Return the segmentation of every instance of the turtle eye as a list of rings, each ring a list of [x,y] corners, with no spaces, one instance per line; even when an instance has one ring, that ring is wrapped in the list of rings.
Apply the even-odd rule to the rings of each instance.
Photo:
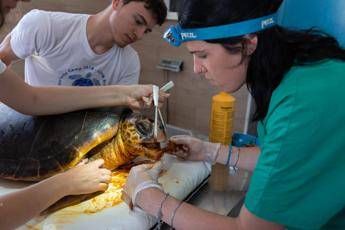
[[[153,126],[151,122],[143,120],[139,121],[137,121],[135,125],[137,130],[138,130],[139,133],[144,136],[148,136],[152,134],[153,130]]]

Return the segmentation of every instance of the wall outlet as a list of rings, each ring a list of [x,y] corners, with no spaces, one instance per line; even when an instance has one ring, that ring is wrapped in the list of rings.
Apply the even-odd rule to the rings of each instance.
[[[182,60],[178,60],[162,59],[158,65],[156,67],[159,69],[167,70],[169,71],[178,72],[182,71],[183,66],[183,62]]]

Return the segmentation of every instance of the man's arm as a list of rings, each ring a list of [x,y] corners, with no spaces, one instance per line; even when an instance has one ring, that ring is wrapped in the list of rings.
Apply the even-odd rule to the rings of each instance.
[[[5,38],[0,45],[0,59],[8,66],[14,62],[15,61],[20,59],[20,58],[16,56],[12,49],[10,42],[11,38],[11,34],[8,34]]]
[[[80,87],[64,87],[60,86],[54,87],[34,87],[27,84],[8,68],[3,74],[0,74],[0,101],[20,112],[25,114],[36,115],[44,115],[68,112],[82,109],[112,106],[128,106],[135,109],[139,109],[143,107],[145,102],[143,98],[149,98],[152,93],[152,85],[140,85],[122,86],[118,85],[108,86]]]

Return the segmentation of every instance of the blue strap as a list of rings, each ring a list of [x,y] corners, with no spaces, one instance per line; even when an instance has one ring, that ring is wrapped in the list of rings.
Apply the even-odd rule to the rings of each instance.
[[[266,29],[273,26],[277,23],[277,13],[259,18],[252,19],[244,22],[240,22],[227,25],[218,26],[196,29],[181,29],[180,33],[182,41],[195,40],[207,40],[223,38],[240,36],[256,32],[262,30]],[[187,35],[195,35],[190,37]]]

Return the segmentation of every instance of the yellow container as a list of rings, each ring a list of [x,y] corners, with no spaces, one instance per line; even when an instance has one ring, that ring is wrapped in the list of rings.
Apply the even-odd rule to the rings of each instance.
[[[235,98],[229,94],[225,92],[221,92],[213,97],[212,100],[212,105],[210,121],[210,125],[209,140],[212,142],[221,143],[225,145],[230,144],[233,130],[233,124],[235,105]]]
[[[212,106],[210,120],[210,127],[209,138],[210,142],[221,143],[225,145],[230,145],[233,129],[233,125],[235,102],[235,98],[227,93],[222,92],[212,97]],[[222,192],[227,190],[228,188],[229,175],[227,166],[220,164],[216,164],[212,166],[212,171],[210,181],[210,186],[216,191]]]

